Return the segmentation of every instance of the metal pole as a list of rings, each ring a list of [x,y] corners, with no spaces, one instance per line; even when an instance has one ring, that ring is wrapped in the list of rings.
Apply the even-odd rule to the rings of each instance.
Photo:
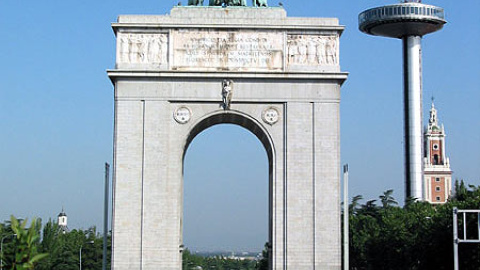
[[[8,236],[4,236],[1,240],[0,247],[0,254],[1,252],[0,261],[0,270],[3,270],[3,243],[4,239]]]
[[[82,247],[80,247],[79,254],[79,270],[83,269],[82,268]]]
[[[18,235],[17,234],[13,234],[11,235],[7,235],[2,238],[0,242],[0,270],[3,270],[3,243],[6,238],[12,236],[10,237],[14,237]]]
[[[480,213],[477,213],[477,219],[478,233],[478,239],[480,242]]]
[[[404,128],[405,136],[405,154],[406,164],[405,168],[406,194],[406,200],[409,196],[423,201],[423,167],[422,160],[423,156],[422,117],[422,93],[421,50],[421,36],[408,36],[403,38],[404,64],[404,118],[405,124]]]
[[[83,246],[81,246],[79,252],[79,270],[83,269],[82,268],[82,250]],[[83,244],[94,244],[94,243],[93,239],[92,241],[89,241]]]
[[[110,165],[107,163],[105,163],[105,185],[104,206],[104,225],[103,246],[103,253],[102,270],[106,270],[107,262],[107,244],[108,224],[108,207],[109,187],[109,169]]]
[[[348,165],[347,163],[344,167],[344,270],[349,270],[349,214],[348,193]]]
[[[458,222],[457,218],[458,208],[454,207],[453,210],[453,229],[454,255],[454,270],[459,270],[459,266],[458,249],[459,240],[458,237],[458,227],[457,222]]]

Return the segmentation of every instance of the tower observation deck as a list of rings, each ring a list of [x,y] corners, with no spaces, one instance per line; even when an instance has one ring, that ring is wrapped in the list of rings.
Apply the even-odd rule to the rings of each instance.
[[[422,77],[421,40],[424,35],[440,30],[446,22],[443,8],[424,4],[420,0],[411,1],[369,9],[359,14],[359,27],[360,31],[372,35],[403,39],[404,84],[405,158],[405,166],[406,200],[410,197],[423,200],[423,172],[422,159],[423,155],[422,118]]]
[[[379,7],[370,9],[363,12],[359,15],[359,27],[362,32],[372,35],[396,38],[402,38],[406,36],[422,36],[440,30],[446,22],[443,8],[433,6],[415,2],[407,2],[398,4]]]

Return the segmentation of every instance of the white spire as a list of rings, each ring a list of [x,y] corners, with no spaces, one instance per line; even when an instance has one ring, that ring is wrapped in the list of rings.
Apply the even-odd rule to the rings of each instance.
[[[436,128],[440,127],[438,125],[437,110],[435,108],[434,103],[432,98],[432,103],[430,111],[430,115],[428,129],[430,132],[434,127]]]

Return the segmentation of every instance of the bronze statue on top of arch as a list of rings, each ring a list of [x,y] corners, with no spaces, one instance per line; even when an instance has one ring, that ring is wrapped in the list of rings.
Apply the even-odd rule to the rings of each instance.
[[[209,0],[209,6],[221,6],[225,5],[226,6],[247,6],[247,0]],[[267,1],[268,0],[252,0],[252,5],[255,7],[266,7],[268,6]],[[191,6],[203,6],[204,0],[188,0],[188,5]]]

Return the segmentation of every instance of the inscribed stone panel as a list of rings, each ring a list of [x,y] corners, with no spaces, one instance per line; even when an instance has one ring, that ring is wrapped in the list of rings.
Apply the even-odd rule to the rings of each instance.
[[[228,31],[195,29],[197,30],[180,30],[173,33],[173,69],[178,70],[191,70],[214,71],[222,70],[229,71],[281,71],[283,67],[284,33],[278,32],[242,31]]]

